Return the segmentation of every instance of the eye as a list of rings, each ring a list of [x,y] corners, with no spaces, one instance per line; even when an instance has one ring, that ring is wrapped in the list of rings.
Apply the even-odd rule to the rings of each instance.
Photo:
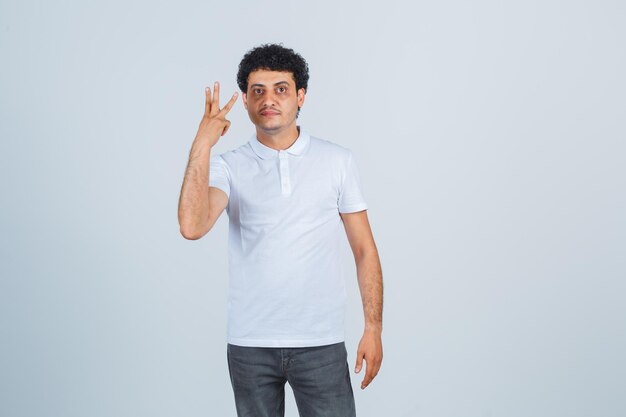
[[[259,95],[263,93],[263,90],[260,88],[256,88],[253,90],[255,94]]]
[[[286,88],[281,86],[282,87],[278,87],[277,90],[279,93],[283,93],[286,92]]]

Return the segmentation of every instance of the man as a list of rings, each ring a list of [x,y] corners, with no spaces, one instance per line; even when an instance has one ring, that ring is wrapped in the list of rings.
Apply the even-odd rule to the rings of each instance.
[[[238,416],[284,416],[284,385],[287,381],[292,388],[300,416],[356,416],[344,340],[345,284],[342,277],[339,255],[340,232],[342,223],[355,259],[365,318],[365,329],[357,351],[355,372],[359,372],[365,359],[367,369],[360,388],[366,388],[378,372],[382,359],[382,308],[383,288],[381,267],[367,216],[367,206],[360,190],[357,167],[350,149],[309,135],[295,122],[304,103],[308,80],[308,66],[300,55],[283,46],[269,44],[248,51],[239,65],[238,78],[244,105],[257,131],[245,145],[213,157],[210,150],[231,125],[225,117],[236,102],[237,92],[221,110],[219,104],[219,83],[215,83],[213,93],[207,87],[205,112],[192,147],[179,201],[179,219],[181,234],[188,239],[199,239],[211,229],[225,208],[229,217],[229,280],[227,357]]]

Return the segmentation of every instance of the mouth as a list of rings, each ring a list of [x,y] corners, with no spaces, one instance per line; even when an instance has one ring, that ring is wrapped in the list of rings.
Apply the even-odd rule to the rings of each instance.
[[[268,117],[279,115],[280,113],[276,111],[270,110],[264,110],[260,112],[260,115]]]

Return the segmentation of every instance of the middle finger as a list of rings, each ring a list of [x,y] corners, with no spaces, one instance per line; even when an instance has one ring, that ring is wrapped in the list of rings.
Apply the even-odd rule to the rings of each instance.
[[[219,111],[219,82],[216,81],[214,85],[214,92],[212,101],[211,112],[213,114],[217,114]]]

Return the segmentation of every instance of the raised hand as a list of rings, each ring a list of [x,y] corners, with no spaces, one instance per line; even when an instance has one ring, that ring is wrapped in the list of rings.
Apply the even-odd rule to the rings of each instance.
[[[215,82],[214,87],[214,91],[212,95],[209,87],[205,88],[206,99],[205,108],[205,112],[201,121],[196,137],[196,139],[204,140],[208,140],[211,147],[217,143],[220,137],[226,133],[231,124],[231,122],[225,118],[233,106],[238,96],[237,91],[222,109],[219,108],[219,82]]]

